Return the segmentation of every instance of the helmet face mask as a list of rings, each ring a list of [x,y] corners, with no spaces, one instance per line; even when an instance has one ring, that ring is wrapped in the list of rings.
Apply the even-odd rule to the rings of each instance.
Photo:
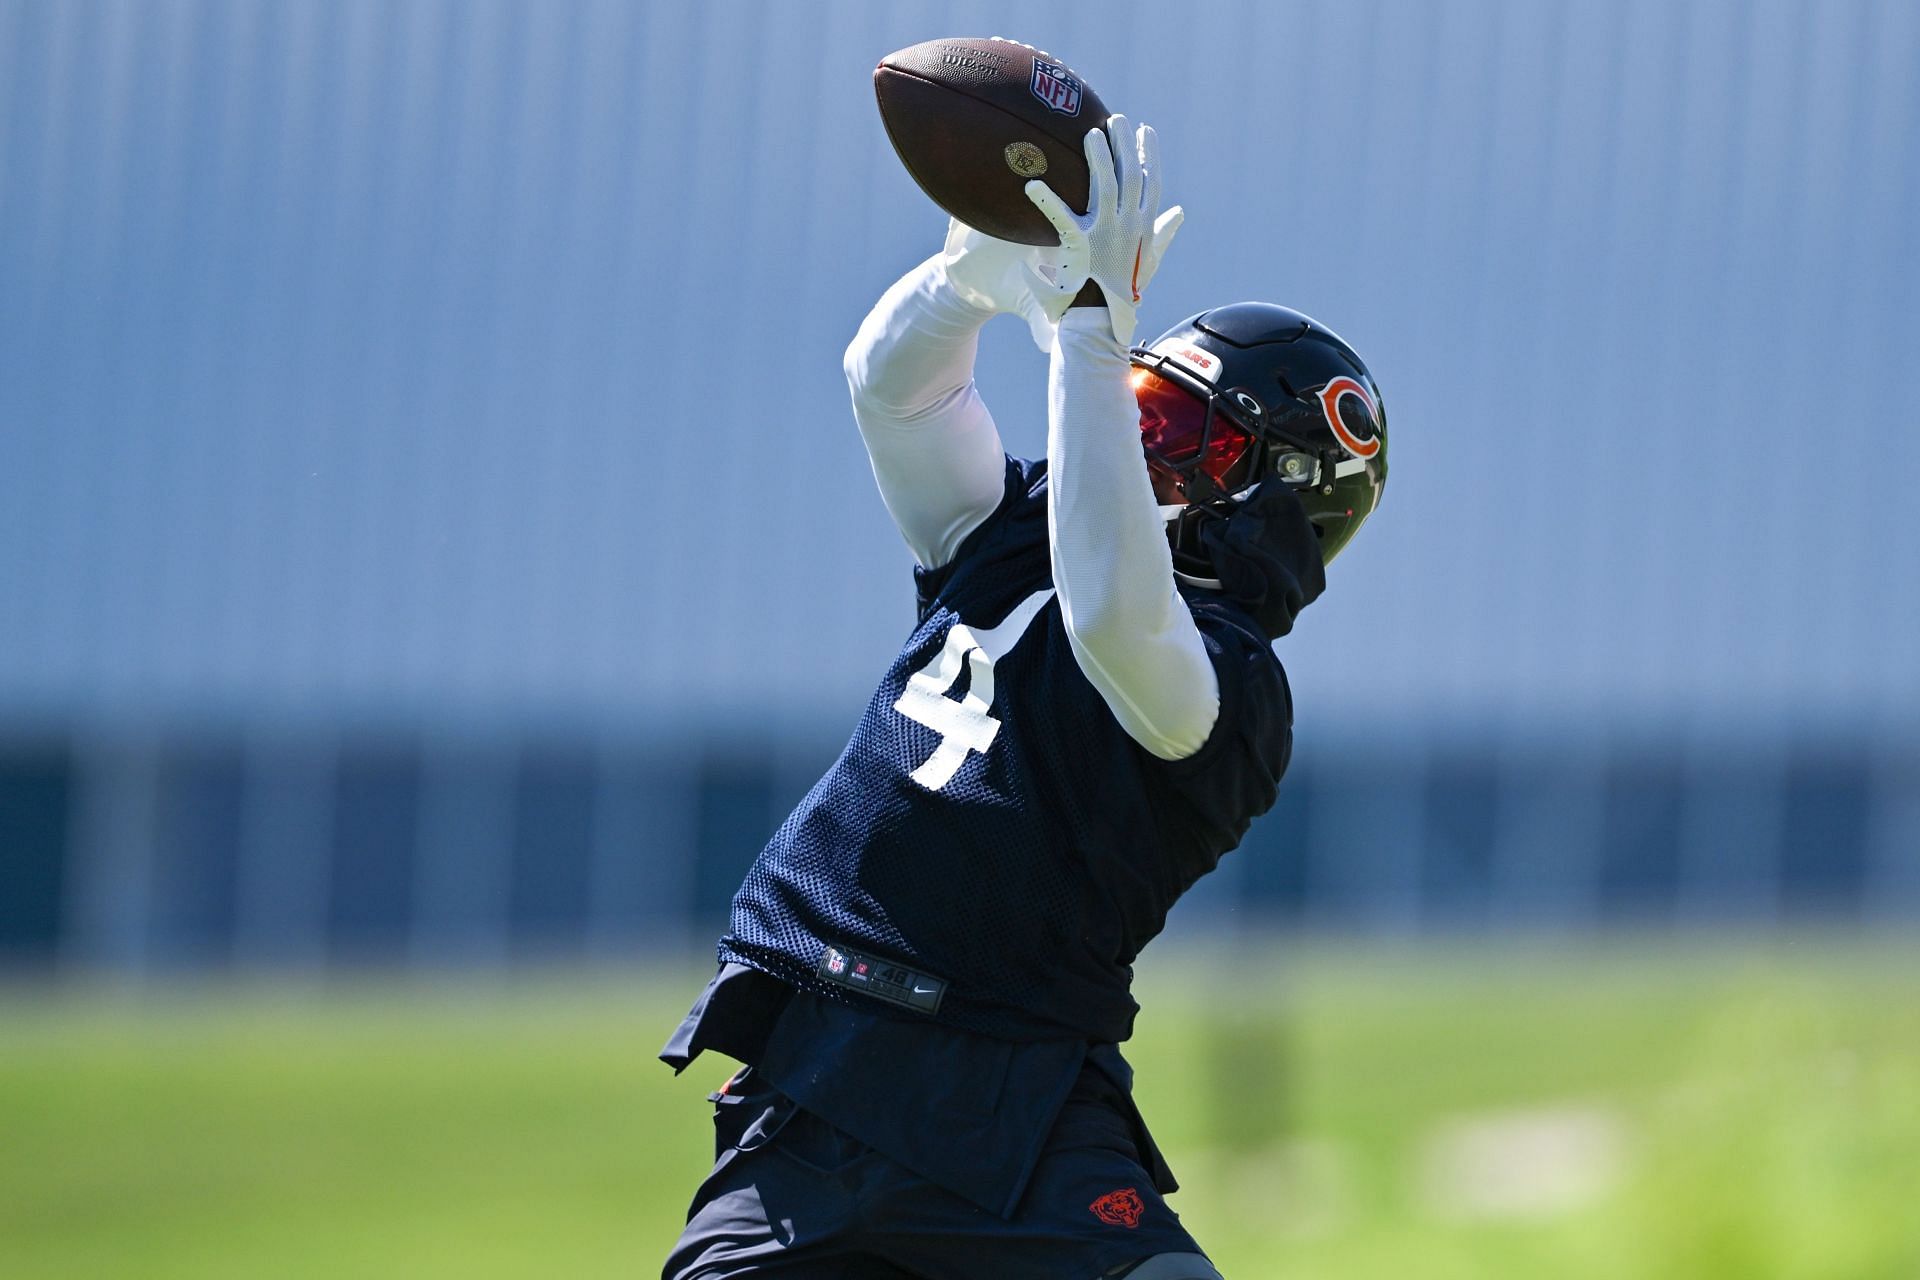
[[[1156,367],[1137,358],[1132,382],[1141,411],[1142,443],[1150,468],[1165,478],[1184,503],[1204,505],[1243,490],[1259,451],[1256,429],[1224,406],[1226,402],[1193,385],[1177,367],[1163,362]]]
[[[1132,353],[1134,390],[1141,409],[1142,441],[1157,492],[1166,505],[1176,571],[1205,584],[1215,572],[1199,532],[1212,520],[1228,518],[1258,485],[1272,478],[1298,491],[1330,563],[1378,505],[1386,474],[1386,423],[1378,389],[1358,355],[1331,331],[1297,312],[1270,304],[1243,303],[1198,314]]]

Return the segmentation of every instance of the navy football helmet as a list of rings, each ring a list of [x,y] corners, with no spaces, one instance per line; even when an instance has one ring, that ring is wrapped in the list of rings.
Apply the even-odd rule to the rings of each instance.
[[[1199,531],[1210,521],[1225,518],[1261,483],[1272,478],[1297,490],[1321,542],[1323,561],[1333,561],[1379,504],[1387,473],[1387,431],[1384,405],[1373,377],[1354,350],[1328,328],[1291,309],[1266,303],[1239,303],[1196,314],[1132,353],[1134,390],[1140,406],[1143,446],[1163,502],[1170,491],[1182,501],[1166,507],[1176,570],[1191,578],[1211,579],[1215,573]]]

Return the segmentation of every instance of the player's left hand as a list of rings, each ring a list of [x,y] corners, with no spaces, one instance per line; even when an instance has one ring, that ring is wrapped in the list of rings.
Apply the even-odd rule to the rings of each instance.
[[[1029,271],[1029,286],[1056,322],[1089,279],[1104,295],[1115,336],[1124,347],[1136,328],[1138,304],[1185,216],[1179,205],[1161,213],[1162,186],[1157,137],[1152,127],[1142,124],[1136,131],[1122,114],[1110,116],[1105,130],[1091,129],[1083,141],[1092,181],[1088,214],[1075,214],[1062,198],[1042,181],[1032,180],[1024,187],[1028,197],[1058,231],[1067,265],[1051,280]]]
[[[1041,305],[1028,281],[1030,270],[1044,278],[1061,270],[1064,256],[1060,249],[1012,243],[991,237],[955,219],[950,219],[941,262],[948,281],[969,304],[997,313],[1019,315],[1027,321],[1035,343],[1044,352],[1052,350],[1056,321]]]

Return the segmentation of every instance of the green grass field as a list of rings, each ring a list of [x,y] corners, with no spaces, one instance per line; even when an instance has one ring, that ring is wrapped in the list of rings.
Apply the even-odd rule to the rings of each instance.
[[[1568,953],[1518,948],[1377,952],[1350,944],[1273,954],[1264,968],[1211,971],[1201,955],[1151,956],[1141,979],[1145,1013],[1133,1051],[1143,1105],[1186,1187],[1173,1201],[1231,1279],[1417,1280],[1481,1277],[1706,1280],[1920,1280],[1920,947],[1793,944],[1688,949],[1620,943]],[[19,990],[0,998],[0,1277],[651,1277],[709,1156],[706,1094],[726,1070],[711,1058],[677,1081],[651,1055],[701,979],[691,972],[627,977],[550,975],[509,985],[306,986],[105,994]]]

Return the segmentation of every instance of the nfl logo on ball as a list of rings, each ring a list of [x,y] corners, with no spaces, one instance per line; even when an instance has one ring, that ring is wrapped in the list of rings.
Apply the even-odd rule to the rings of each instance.
[[[1052,110],[1071,116],[1079,113],[1081,102],[1081,85],[1066,67],[1035,58],[1030,88],[1033,94]]]

